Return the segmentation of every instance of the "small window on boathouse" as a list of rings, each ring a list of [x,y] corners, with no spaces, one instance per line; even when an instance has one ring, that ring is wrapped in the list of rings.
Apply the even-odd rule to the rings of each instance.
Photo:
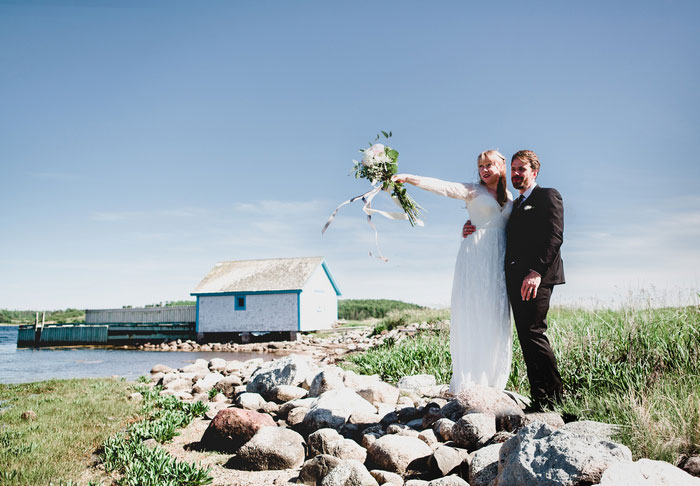
[[[235,303],[235,310],[245,310],[246,308],[246,296],[240,296],[238,295],[234,297]]]

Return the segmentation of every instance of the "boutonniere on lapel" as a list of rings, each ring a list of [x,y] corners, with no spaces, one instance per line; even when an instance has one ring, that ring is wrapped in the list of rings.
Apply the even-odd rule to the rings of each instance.
[[[526,205],[522,207],[523,211],[527,211],[533,209],[533,206],[531,205]]]

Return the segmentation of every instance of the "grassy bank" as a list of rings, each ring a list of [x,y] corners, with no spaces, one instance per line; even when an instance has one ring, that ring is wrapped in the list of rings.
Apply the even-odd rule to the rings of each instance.
[[[596,420],[623,425],[618,439],[630,447],[636,457],[646,457],[674,462],[683,454],[700,452],[700,309],[696,307],[636,310],[632,309],[596,311],[572,309],[553,309],[550,313],[550,330],[548,334],[553,345],[565,384],[566,398],[561,410],[583,419]],[[444,325],[415,339],[406,340],[394,345],[390,344],[350,357],[348,365],[364,373],[379,373],[390,382],[409,374],[432,372],[442,384],[449,381],[451,363],[449,353],[449,328]],[[508,387],[523,394],[529,393],[523,358],[516,338],[514,345],[514,361]],[[402,322],[422,320],[406,310]]]
[[[68,484],[83,479],[81,475],[96,461],[94,453],[109,436],[122,429],[135,418],[139,406],[125,400],[129,384],[118,380],[104,379],[92,380],[83,379],[79,380],[55,380],[28,384],[0,385],[0,485],[31,485]],[[36,414],[36,420],[22,420],[21,415],[29,409]]]

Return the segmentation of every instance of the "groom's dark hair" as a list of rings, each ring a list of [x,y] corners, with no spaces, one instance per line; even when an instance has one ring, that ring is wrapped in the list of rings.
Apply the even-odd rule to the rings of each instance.
[[[533,170],[539,172],[540,167],[540,163],[537,155],[533,151],[529,150],[521,150],[517,152],[512,156],[511,162],[516,158],[528,163]]]

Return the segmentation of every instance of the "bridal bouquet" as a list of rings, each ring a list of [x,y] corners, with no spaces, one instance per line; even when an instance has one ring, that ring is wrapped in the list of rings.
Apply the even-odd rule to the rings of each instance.
[[[368,179],[374,187],[381,182],[381,189],[387,191],[391,190],[391,195],[403,210],[410,224],[414,226],[418,221],[419,207],[407,193],[402,183],[392,182],[391,177],[398,172],[398,165],[397,161],[399,153],[394,149],[379,143],[374,143],[367,149],[361,149],[363,156],[361,163],[353,159],[355,177]],[[381,134],[388,140],[393,134],[382,131]],[[378,133],[374,141],[378,141],[380,137]]]
[[[334,211],[322,229],[323,234],[326,230],[341,207],[360,199],[364,202],[363,210],[367,215],[368,222],[375,232],[375,239],[378,238],[376,229],[371,220],[372,214],[379,214],[390,219],[399,220],[408,220],[412,226],[423,224],[419,217],[420,206],[408,195],[402,183],[391,181],[392,176],[398,172],[398,151],[381,143],[377,143],[381,135],[388,141],[393,133],[383,131],[375,137],[374,143],[370,143],[370,148],[360,150],[363,156],[361,161],[353,160],[355,177],[369,180],[372,185],[372,189],[360,195],[343,202]],[[375,209],[371,207],[372,200],[381,190],[390,193],[391,198],[398,206],[402,208],[403,212],[391,212]],[[379,251],[380,259],[386,260]]]

